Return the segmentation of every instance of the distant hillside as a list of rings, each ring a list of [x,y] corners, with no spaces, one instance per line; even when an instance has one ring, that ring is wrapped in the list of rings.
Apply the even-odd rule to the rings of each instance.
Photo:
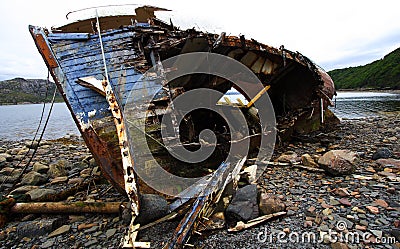
[[[328,72],[332,78],[335,83],[336,89],[355,89],[362,88],[385,89],[400,89],[400,48],[399,48],[385,56],[383,59],[375,61],[371,63],[364,66],[352,67],[342,69],[338,69]]]
[[[46,95],[47,90],[47,95],[46,102],[50,102],[54,91],[55,85],[53,82],[47,82],[47,80],[39,79],[30,79],[17,78],[9,80],[0,81],[0,105],[9,104],[32,103],[42,103]],[[61,102],[63,101],[62,97],[57,93],[56,101]]]

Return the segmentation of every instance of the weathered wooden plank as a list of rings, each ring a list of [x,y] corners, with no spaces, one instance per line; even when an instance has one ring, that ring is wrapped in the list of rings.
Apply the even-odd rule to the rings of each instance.
[[[48,36],[48,38],[50,42],[58,40],[88,40],[90,37],[89,33],[50,33]]]

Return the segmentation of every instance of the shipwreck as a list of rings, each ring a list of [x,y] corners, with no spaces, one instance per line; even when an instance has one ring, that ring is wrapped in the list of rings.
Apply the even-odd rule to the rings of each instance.
[[[135,170],[138,162],[134,155],[138,150],[132,143],[148,143],[152,157],[167,170],[185,177],[195,176],[199,177],[214,172],[197,192],[195,201],[185,198],[175,198],[171,205],[171,210],[191,202],[193,206],[183,219],[168,247],[179,248],[185,244],[198,218],[212,214],[212,210],[207,204],[219,201],[224,187],[235,178],[246,158],[252,158],[260,149],[260,137],[264,136],[258,110],[263,107],[253,105],[263,96],[268,96],[272,105],[276,126],[274,130],[274,139],[283,140],[295,133],[306,133],[321,127],[329,115],[328,107],[335,92],[333,81],[326,72],[301,53],[289,51],[283,47],[275,48],[242,36],[229,36],[224,33],[218,34],[205,33],[194,29],[182,30],[172,24],[156,18],[155,12],[168,10],[150,6],[136,7],[134,14],[103,15],[94,8],[87,18],[49,29],[35,26],[28,27],[37,47],[82,136],[105,176],[119,191],[129,196],[133,219],[140,212],[139,193],[155,193],[159,192],[136,175]],[[246,98],[247,102],[231,103],[228,98],[224,103],[216,103],[227,110],[238,109],[245,117],[249,133],[239,138],[250,140],[248,154],[234,162],[227,161],[226,156],[234,136],[226,129],[227,123],[213,112],[202,109],[190,112],[177,127],[180,142],[189,150],[196,150],[200,145],[199,137],[202,130],[211,129],[216,137],[216,148],[208,159],[193,165],[173,157],[163,142],[160,122],[167,117],[173,120],[170,104],[174,99],[196,89],[212,89],[223,95],[234,88]],[[170,67],[163,65],[164,60],[193,52],[226,56],[242,64],[255,75],[262,84],[261,88],[247,84],[250,94],[235,86],[232,82],[217,75],[196,74],[180,77],[170,82],[165,80],[180,64],[175,64]],[[154,95],[146,107],[129,113],[125,111],[133,91]],[[134,141],[136,131],[129,131],[126,116],[145,120],[145,139]],[[124,246],[144,246],[134,241],[139,225],[132,221]],[[153,67],[158,68],[149,79],[145,85],[141,77]],[[161,86],[158,92],[154,93],[155,85]],[[206,56],[198,60],[207,60]]]

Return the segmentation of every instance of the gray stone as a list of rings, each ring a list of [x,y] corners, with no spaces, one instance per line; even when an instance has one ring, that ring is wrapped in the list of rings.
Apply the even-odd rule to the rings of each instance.
[[[393,153],[387,148],[381,148],[379,149],[373,154],[372,159],[375,160],[383,158],[389,158],[393,156]]]
[[[243,221],[247,221],[258,217],[259,212],[258,209],[257,197],[258,193],[256,185],[252,184],[253,185],[248,185],[242,188],[238,189],[235,195],[226,210],[226,217],[228,221],[232,222]]]
[[[17,188],[10,192],[11,195],[17,195],[24,194],[30,191],[38,188],[38,186],[24,185],[26,186],[22,186]]]
[[[110,229],[109,228],[106,232],[106,235],[107,239],[111,237],[115,234],[117,230],[114,228]]]
[[[55,230],[48,235],[49,238],[53,237],[66,233],[70,231],[71,225],[64,225],[60,227]]]
[[[47,180],[47,178],[39,173],[34,171],[32,171],[28,173],[22,178],[21,184],[24,185],[39,185],[45,183]]]
[[[48,166],[38,162],[35,162],[33,166],[33,170],[36,172],[41,173],[48,173],[46,172],[50,169],[49,168]]]
[[[138,223],[143,225],[149,223],[158,219],[168,214],[169,209],[168,208],[168,203],[165,198],[159,195],[148,194],[144,194],[140,196],[140,209],[139,216],[134,220]]]
[[[277,197],[273,195],[265,193],[260,194],[259,208],[262,214],[266,215],[269,214],[280,212],[285,210],[285,204]]]
[[[40,247],[44,249],[46,249],[52,247],[54,244],[54,239],[47,239],[49,240],[45,240],[47,241],[43,243]]]
[[[358,158],[357,153],[346,150],[331,150],[323,155],[323,156],[319,158],[318,163],[320,167],[330,174],[335,176],[351,174],[355,171],[355,165],[354,165]]]
[[[93,239],[89,241],[84,244],[85,248],[89,248],[88,247],[98,243],[98,240],[97,239]]]
[[[25,144],[28,149],[35,149],[39,147],[39,143],[36,141],[31,142],[33,141],[27,141]]]
[[[55,190],[51,189],[37,188],[39,189],[34,189],[26,193],[26,194],[30,196],[32,201],[36,201],[41,199],[47,195],[53,195],[57,193]]]
[[[65,176],[69,175],[67,173],[67,169],[72,167],[72,164],[67,161],[63,159],[61,159],[55,163],[51,164],[47,173],[49,177],[55,178],[56,177]]]
[[[34,237],[44,235],[55,229],[59,227],[64,223],[64,219],[60,218],[46,219],[41,218],[43,219],[37,220],[24,222],[20,222],[17,227],[16,229],[17,233],[20,238],[27,237]]]
[[[293,188],[288,191],[293,195],[300,195],[304,193],[304,191],[300,189],[293,189]]]
[[[326,225],[322,225],[319,227],[319,231],[321,231],[325,232],[329,231],[329,227]]]
[[[100,226],[94,226],[90,228],[85,230],[84,232],[87,233],[93,233],[97,231],[99,227]]]
[[[338,219],[338,223],[340,221],[344,221],[346,224],[346,228],[348,229],[352,229],[354,225],[354,223],[347,219],[343,217],[341,217]]]

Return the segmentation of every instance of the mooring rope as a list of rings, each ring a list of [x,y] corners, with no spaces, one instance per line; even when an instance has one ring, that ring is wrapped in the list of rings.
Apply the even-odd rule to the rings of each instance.
[[[52,111],[54,104],[57,91],[57,88],[55,87],[52,99],[50,108],[44,125],[39,138],[37,141],[37,146],[34,146],[34,149],[32,154],[28,161],[22,170],[18,177],[14,182],[12,186],[9,190],[7,194],[8,195],[9,195],[11,191],[15,188],[16,184],[20,181],[23,175],[35,156],[48,124]],[[41,125],[44,116],[46,99],[44,101],[44,106],[42,110],[42,113],[40,121],[35,135],[33,141],[32,139],[31,148],[32,148]],[[30,152],[30,148],[21,160],[17,165],[11,172],[9,176],[6,177],[1,185],[2,186],[13,172],[15,168],[21,164],[23,160],[28,154]],[[49,73],[48,71],[47,82],[48,86],[50,82],[49,77]],[[45,98],[47,98],[47,94],[46,92],[46,96]]]

